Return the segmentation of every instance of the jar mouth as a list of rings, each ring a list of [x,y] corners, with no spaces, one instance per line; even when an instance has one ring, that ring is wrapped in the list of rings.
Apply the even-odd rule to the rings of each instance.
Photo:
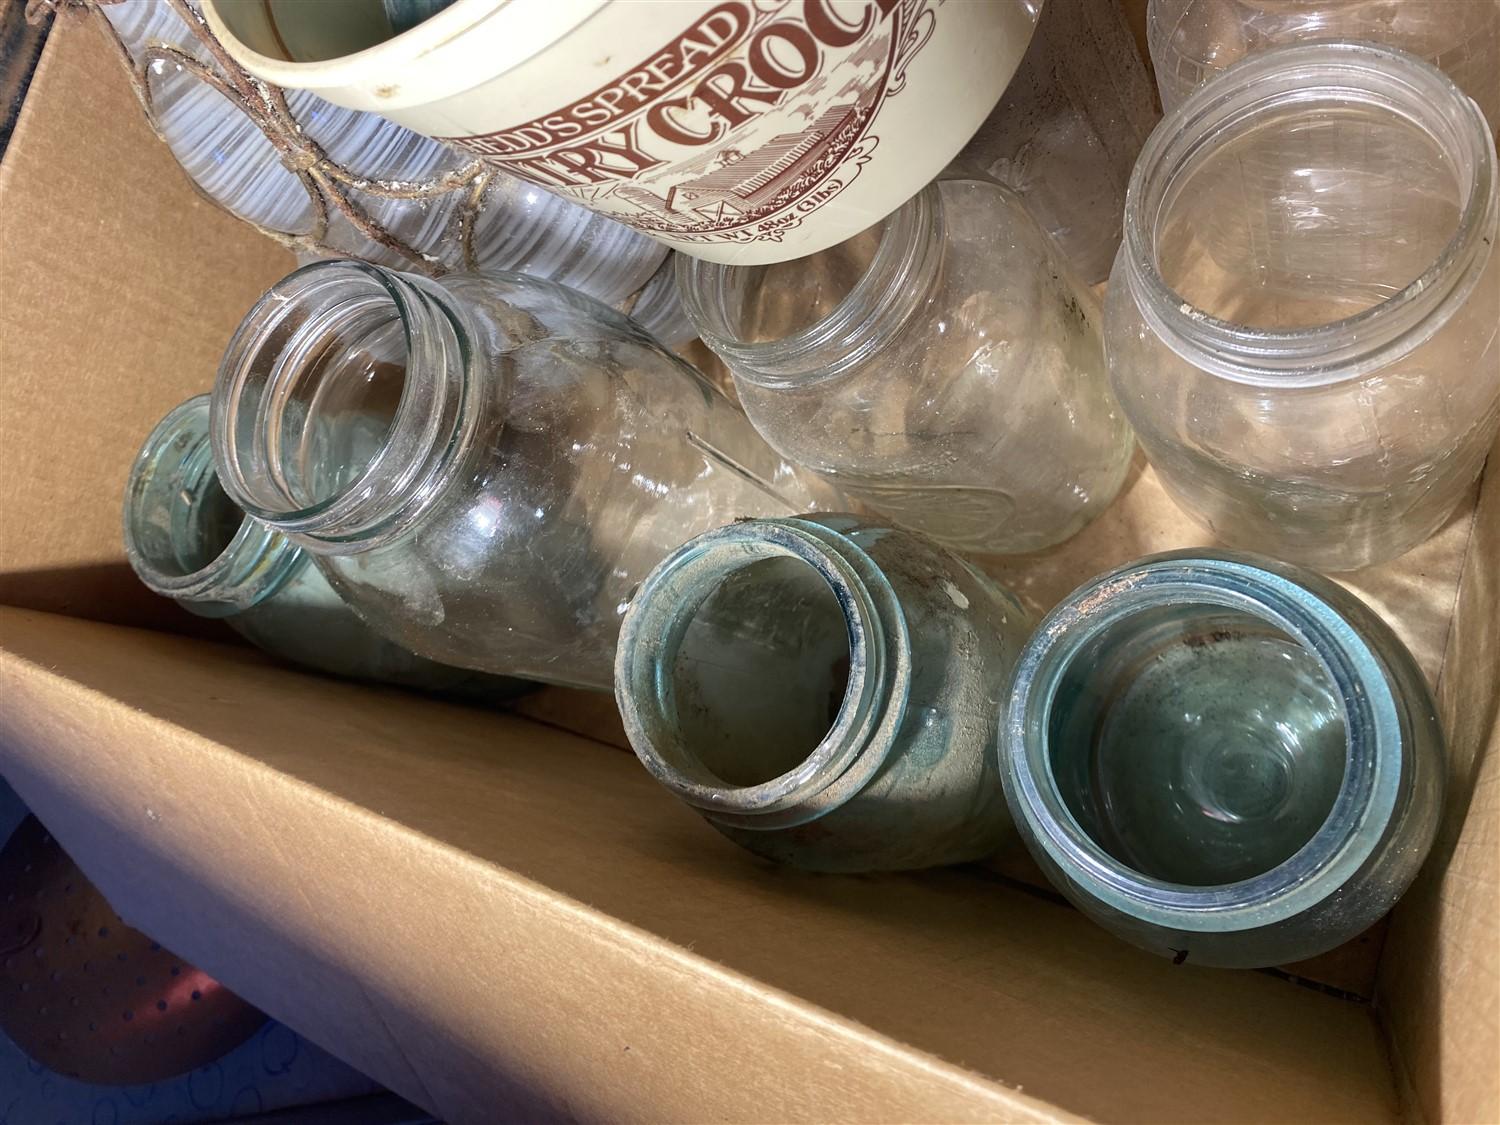
[[[1328,581],[1245,555],[1180,553],[1147,559],[1115,571],[1076,591],[1045,618],[1018,661],[1009,708],[1002,725],[1001,771],[1012,810],[1050,859],[1085,893],[1116,910],[1171,929],[1205,932],[1236,931],[1270,925],[1303,912],[1334,892],[1369,860],[1397,806],[1405,760],[1398,706],[1381,660],[1338,610],[1313,588]],[[1053,721],[1067,676],[1098,650],[1096,642],[1105,637],[1128,637],[1158,609],[1211,613],[1226,611],[1263,622],[1317,661],[1342,715],[1343,771],[1325,816],[1290,855],[1263,870],[1231,881],[1174,882],[1154,875],[1123,859],[1083,822],[1059,778]],[[1117,695],[1105,707],[1119,706]]]
[[[141,581],[154,592],[189,604],[193,611],[205,616],[227,616],[249,608],[277,591],[300,562],[300,552],[281,536],[246,516],[223,492],[214,467],[209,431],[209,395],[196,396],[173,409],[153,430],[134,461],[126,485],[123,512],[124,541],[128,562]]]
[[[736,376],[769,388],[804,386],[840,375],[868,361],[900,330],[927,294],[941,258],[942,201],[937,185],[929,185],[881,222],[832,249],[776,266],[737,266],[676,255],[676,277],[682,307],[704,341],[732,367]],[[878,231],[878,242],[859,276],[827,313],[776,338],[764,340],[747,339],[746,294],[775,270],[789,270],[848,250]]]
[[[628,737],[643,765],[669,791],[721,824],[760,830],[785,828],[820,817],[856,793],[884,762],[909,689],[910,665],[905,620],[894,593],[873,563],[850,539],[823,525],[800,519],[763,519],[740,522],[697,537],[660,563],[636,594],[622,626],[615,668],[616,697]],[[776,562],[789,563],[832,596],[832,612],[841,628],[847,671],[835,711],[814,746],[773,776],[746,775],[737,784],[719,775],[703,741],[694,742],[683,715],[685,699],[707,709],[706,722],[722,726],[723,715],[685,690],[683,656],[702,610],[737,576],[755,566]],[[739,619],[740,633],[730,642],[743,650],[764,642],[754,621]],[[820,650],[816,637],[802,629],[796,652]],[[813,690],[819,686],[816,654],[806,662]],[[757,682],[756,700],[775,690],[775,679]],[[776,590],[764,609],[774,613],[784,588]],[[781,698],[776,707],[795,710],[798,700]],[[745,665],[752,672],[763,666],[754,658]],[[739,718],[756,720],[748,711]]]
[[[264,294],[238,328],[226,351],[213,392],[211,429],[215,455],[225,490],[248,514],[273,526],[312,551],[349,553],[370,548],[403,531],[443,482],[443,472],[474,418],[464,404],[477,390],[477,381],[469,377],[469,333],[436,286],[421,278],[352,260],[317,262],[295,271]]]
[[[1479,109],[1441,71],[1405,51],[1370,43],[1333,40],[1271,50],[1239,61],[1192,95],[1157,125],[1137,161],[1128,189],[1121,260],[1125,279],[1146,323],[1164,343],[1196,367],[1232,381],[1261,386],[1292,387],[1322,386],[1360,377],[1405,355],[1432,336],[1471,292],[1491,254],[1496,222],[1496,159],[1494,139]],[[1379,119],[1420,134],[1449,158],[1458,194],[1452,236],[1397,288],[1359,311],[1303,326],[1263,327],[1218,316],[1181,295],[1163,276],[1159,255],[1167,214],[1186,193],[1183,184],[1204,169],[1204,151],[1247,136],[1250,130],[1282,116],[1300,123],[1353,107],[1381,115]],[[1308,235],[1293,214],[1284,229],[1268,236],[1291,246]],[[1316,207],[1309,205],[1308,222],[1317,222]]]

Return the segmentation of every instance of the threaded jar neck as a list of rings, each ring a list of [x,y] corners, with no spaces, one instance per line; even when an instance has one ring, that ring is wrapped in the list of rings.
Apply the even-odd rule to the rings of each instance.
[[[255,305],[234,334],[223,359],[211,401],[214,452],[225,491],[246,511],[316,553],[353,553],[386,543],[410,527],[444,488],[474,428],[482,380],[473,377],[472,331],[460,306],[437,282],[356,261],[328,261],[305,266],[271,288]]]
[[[245,516],[220,487],[213,462],[209,430],[210,398],[206,393],[181,404],[157,425],[138,454],[127,480],[123,512],[125,548],[130,565],[144,584],[155,593],[173,599],[200,616],[226,617],[248,610],[273,595],[308,561],[302,551],[277,532]]]
[[[1376,854],[1413,784],[1409,725],[1386,663],[1337,606],[1349,596],[1321,577],[1280,564],[1231,553],[1178,552],[1131,563],[1080,588],[1046,617],[1021,655],[1002,727],[1002,772],[1013,813],[1072,884],[1119,912],[1177,931],[1223,932],[1270,925],[1302,913],[1338,891]],[[1102,670],[1137,638],[1148,637],[1148,659],[1127,664],[1133,677],[1156,662],[1167,689],[1155,699],[1156,712],[1192,730],[1183,737],[1163,737],[1160,727],[1141,723],[1139,738],[1150,740],[1153,755],[1205,751],[1183,774],[1201,792],[1227,776],[1246,805],[1201,798],[1203,814],[1225,824],[1255,813],[1269,826],[1284,814],[1271,806],[1278,794],[1245,766],[1246,727],[1216,743],[1225,716],[1259,715],[1272,705],[1256,694],[1265,686],[1238,663],[1219,670],[1225,681],[1217,697],[1183,685],[1203,682],[1203,667],[1190,662],[1215,658],[1210,649],[1258,626],[1282,642],[1260,666],[1275,669],[1296,658],[1315,663],[1342,730],[1342,776],[1328,792],[1326,816],[1307,823],[1305,838],[1283,861],[1231,881],[1186,881],[1158,876],[1130,858],[1129,831],[1104,828],[1080,807],[1079,788],[1104,786],[1100,744],[1136,688],[1132,682],[1104,681]],[[1266,715],[1266,733],[1277,739],[1293,739],[1288,712]],[[1119,793],[1106,791],[1081,798],[1119,815]],[[1086,730],[1092,757],[1084,757],[1067,734]],[[1127,763],[1130,773],[1148,778],[1148,764],[1136,756]],[[1174,851],[1188,856],[1201,841],[1181,838]],[[1164,648],[1157,644],[1168,616],[1173,630]],[[1173,840],[1158,842],[1157,854],[1172,854]],[[1173,795],[1178,806],[1195,803]]]
[[[938,187],[930,185],[885,219],[881,225],[819,255],[773,266],[734,266],[677,255],[678,288],[684,309],[705,342],[729,364],[736,376],[770,388],[804,385],[845,373],[869,361],[899,332],[931,295],[943,258],[943,212]],[[773,324],[758,324],[752,304],[764,287],[788,287],[793,305],[806,292],[798,276],[815,270],[819,258],[831,263],[879,230],[873,254],[855,282],[829,312],[788,332]]]
[[[1277,49],[1243,59],[1196,92],[1157,126],[1136,163],[1128,189],[1120,267],[1133,299],[1155,335],[1195,367],[1235,382],[1274,387],[1321,386],[1361,376],[1397,360],[1430,338],[1472,292],[1491,254],[1497,222],[1495,141],[1479,109],[1443,73],[1411,53],[1369,43],[1331,41]],[[1429,190],[1440,176],[1452,176],[1454,226],[1450,237],[1399,278],[1372,277],[1367,283],[1380,297],[1357,312],[1323,322],[1260,325],[1239,322],[1182,295],[1162,270],[1165,245],[1197,237],[1212,258],[1215,230],[1259,213],[1262,204],[1283,207],[1254,237],[1262,254],[1319,259],[1309,237],[1335,238],[1319,228],[1327,185],[1312,182],[1333,169],[1284,167],[1271,176],[1255,162],[1278,157],[1267,138],[1295,147],[1297,134],[1315,126],[1335,130],[1341,121],[1352,127],[1377,123],[1395,137],[1397,126],[1434,153],[1427,185],[1406,185],[1407,199],[1387,184],[1364,188],[1373,222],[1386,212],[1396,224],[1423,210],[1414,193]],[[1238,176],[1234,205],[1185,218],[1184,213],[1214,180]],[[1404,231],[1379,232],[1373,227],[1337,237],[1342,247],[1397,245]],[[1246,145],[1253,146],[1234,171],[1212,165],[1213,157]],[[1248,268],[1228,268],[1245,285],[1262,283]],[[1274,194],[1282,190],[1303,199],[1300,213]],[[1339,175],[1361,175],[1346,162]]]
[[[848,537],[821,522],[799,519],[745,520],[698,537],[661,562],[637,593],[623,623],[615,668],[616,695],[627,734],[642,763],[663,786],[710,818],[728,826],[767,830],[790,827],[822,816],[857,794],[888,758],[910,690],[911,652],[904,612],[876,562]],[[737,700],[748,699],[761,709],[767,696],[776,696],[783,715],[811,701],[809,745],[785,746],[787,734],[762,727],[751,713],[731,714]],[[707,648],[699,648],[692,632],[712,617],[714,600],[728,598],[725,615],[705,627],[719,630]],[[842,691],[835,699],[822,685],[842,681]],[[823,595],[827,602],[814,609],[808,591]],[[776,755],[769,766],[760,756],[769,747]],[[843,659],[827,641],[835,635]],[[778,648],[786,662],[775,666]],[[749,752],[735,758],[735,746]]]

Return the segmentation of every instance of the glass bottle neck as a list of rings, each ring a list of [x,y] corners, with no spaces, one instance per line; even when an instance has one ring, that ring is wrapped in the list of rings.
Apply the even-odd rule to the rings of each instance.
[[[1333,41],[1279,49],[1245,59],[1193,95],[1155,129],[1137,161],[1128,190],[1120,268],[1134,302],[1155,335],[1195,367],[1235,382],[1286,388],[1324,385],[1365,375],[1396,360],[1429,338],[1472,292],[1491,254],[1497,221],[1495,141],[1478,108],[1441,72],[1411,54],[1374,44]],[[1299,122],[1326,122],[1351,112],[1401,120],[1427,138],[1456,182],[1458,221],[1452,237],[1422,273],[1390,296],[1352,316],[1309,327],[1265,328],[1223,320],[1185,300],[1162,276],[1162,241],[1183,200],[1193,199],[1193,179],[1210,155],[1268,128],[1291,133]],[[1305,234],[1293,225],[1266,237],[1294,241]],[[1395,207],[1393,201],[1371,198],[1370,207]],[[1248,199],[1244,210],[1253,213],[1256,203]]]
[[[354,261],[329,261],[303,267],[270,289],[247,315],[228,346],[213,393],[213,449],[226,492],[249,513],[315,553],[351,553],[376,547],[404,533],[445,487],[473,431],[483,382],[472,374],[474,331],[458,302],[437,282]]]
[[[173,599],[200,616],[225,617],[241,613],[271,597],[309,561],[287,538],[245,516],[224,494],[214,468],[209,433],[209,395],[199,395],[173,410],[154,430],[139,453],[128,478],[123,514],[126,555],[139,578],[153,592]]]
[[[928,299],[936,283],[943,257],[944,225],[940,192],[931,184],[884,220],[872,259],[855,284],[828,314],[793,332],[770,339],[757,338],[765,328],[749,323],[748,301],[755,286],[768,278],[767,269],[790,270],[802,264],[796,262],[777,267],[738,267],[677,256],[678,286],[683,304],[704,340],[729,363],[737,376],[768,387],[801,386],[850,371],[877,355],[901,330]]]
[[[858,794],[886,761],[905,712],[911,677],[911,648],[904,614],[892,587],[873,560],[848,537],[821,523],[800,519],[760,519],[734,524],[692,539],[660,565],[638,592],[623,625],[616,660],[616,695],[628,737],[644,765],[663,786],[719,824],[755,830],[787,828],[818,818]],[[792,560],[809,568],[833,593],[847,633],[847,679],[834,719],[811,752],[785,772],[756,784],[732,785],[713,772],[705,759],[704,748],[686,736],[678,701],[685,699],[679,662],[687,635],[705,602],[732,577],[770,560]],[[747,652],[761,643],[746,630],[732,642]],[[774,590],[763,601],[775,604]]]

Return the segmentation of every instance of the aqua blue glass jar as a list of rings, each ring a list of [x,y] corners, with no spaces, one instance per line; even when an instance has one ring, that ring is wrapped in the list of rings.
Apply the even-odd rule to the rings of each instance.
[[[246,517],[224,493],[214,468],[209,432],[210,400],[206,394],[193,397],[170,412],[153,430],[138,455],[127,482],[123,511],[127,559],[145,586],[199,616],[220,619],[262,649],[290,663],[347,678],[389,683],[472,700],[501,703],[531,688],[523,681],[453,668],[414,655],[377,635],[337,596],[308,554],[278,533]]]
[[[995,770],[995,738],[1006,682],[1031,623],[1015,599],[966,563],[919,536],[844,516],[747,520],[701,535],[664,560],[643,584],[624,620],[616,665],[616,696],[631,745],[654,778],[739,845],[770,859],[814,870],[843,871],[914,868],[975,859],[996,850],[1010,832]]]
[[[1250,555],[1188,552],[1157,556],[1122,567],[1079,588],[1043,620],[1018,662],[1002,734],[1001,775],[1018,831],[1056,886],[1095,921],[1142,948],[1192,964],[1254,968],[1305,959],[1350,939],[1383,916],[1412,880],[1433,841],[1443,798],[1444,744],[1431,693],[1407,649],[1374,612],[1342,588],[1312,572]]]

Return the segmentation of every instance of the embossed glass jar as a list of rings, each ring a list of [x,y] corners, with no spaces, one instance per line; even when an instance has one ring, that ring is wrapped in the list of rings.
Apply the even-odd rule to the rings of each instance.
[[[343,677],[389,683],[475,700],[502,702],[530,687],[522,681],[441,665],[412,654],[375,633],[337,596],[308,554],[276,532],[246,517],[226,496],[215,474],[209,435],[210,403],[206,393],[186,401],[168,414],[145,441],[128,477],[123,510],[126,553],[133,570],[152,591],[174,600],[195,615],[221,619],[261,649],[292,663]]]
[[[273,287],[248,314],[225,353],[213,397],[213,442],[222,487],[237,504],[311,552],[334,588],[375,628],[398,644],[446,664],[608,690],[619,622],[635,588],[662,557],[693,535],[737,518],[804,511],[814,502],[798,475],[768,448],[728,398],[625,318],[602,304],[555,284],[517,274],[451,274],[438,282],[355,262],[326,262],[304,267]]]
[[[1184,509],[1223,541],[1326,570],[1353,569],[1395,557],[1434,534],[1468,493],[1500,427],[1500,256],[1493,252],[1498,227],[1494,141],[1476,109],[1444,75],[1411,55],[1372,45],[1330,43],[1280,49],[1249,58],[1194,95],[1152,134],[1132,178],[1121,250],[1106,301],[1106,346],[1115,393],[1163,482]]]
[[[1259,51],[1323,39],[1363,40],[1399,48],[1420,56],[1443,70],[1481,109],[1493,128],[1500,128],[1500,5],[1494,0],[1148,0],[1148,42],[1164,110],[1171,111],[1199,87],[1244,57]]]
[[[1305,959],[1351,939],[1383,916],[1412,880],[1432,844],[1440,814],[1445,773],[1443,739],[1430,691],[1407,649],[1374,612],[1338,585],[1314,573],[1256,556],[1182,552],[1130,564],[1080,587],[1043,620],[1018,662],[1003,730],[1001,772],[1009,805],[1024,841],[1057,887],[1100,924],[1142,948],[1192,964],[1253,968]]]
[[[1074,534],[1113,500],[1128,470],[1133,438],[1106,384],[1097,305],[1061,264],[1044,234],[1008,189],[984,180],[946,180],[930,186],[877,227],[811,258],[769,267],[739,267],[679,258],[679,284],[685,309],[705,342],[727,363],[747,415],[772,446],[891,521],[961,551],[1007,553],[1037,550]]]
[[[697,537],[665,560],[644,583],[626,618],[616,662],[616,696],[631,744],[651,775],[730,838],[755,853],[800,867],[828,871],[916,868],[973,859],[995,851],[1010,831],[995,771],[995,738],[1005,684],[1031,624],[1015,599],[969,565],[923,538],[844,515],[744,521]]]

